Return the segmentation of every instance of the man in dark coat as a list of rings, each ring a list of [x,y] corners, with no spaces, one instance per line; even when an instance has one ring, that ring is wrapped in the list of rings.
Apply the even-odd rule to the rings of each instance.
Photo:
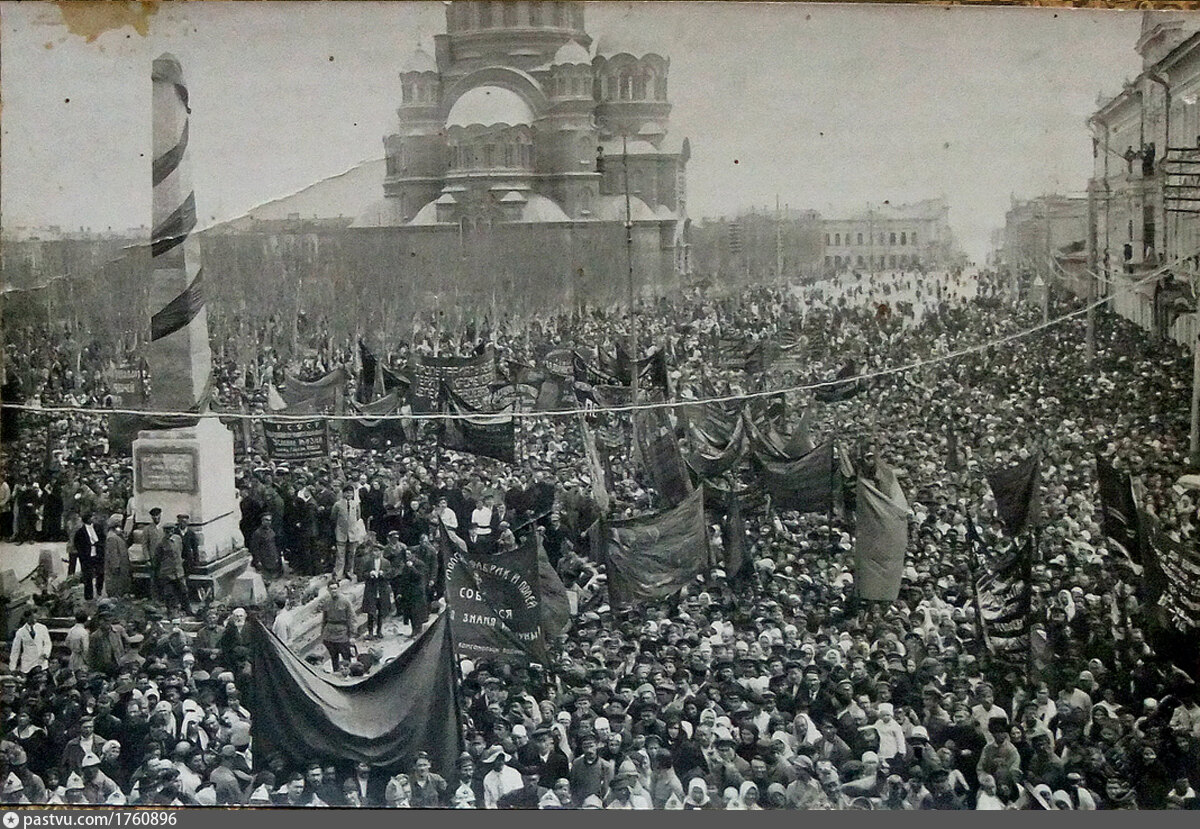
[[[269,513],[264,513],[260,519],[260,524],[248,541],[248,546],[251,557],[251,562],[254,567],[266,575],[272,577],[278,576],[282,570],[281,560],[276,543],[276,535],[273,523],[273,516]]]
[[[105,529],[104,524],[105,517],[101,511],[97,510],[90,515],[89,520],[79,527],[73,536],[69,568],[69,573],[74,573],[75,561],[79,562],[84,590],[84,600],[91,600],[102,591],[104,574],[102,565],[104,550]]]
[[[413,635],[418,634],[428,618],[429,609],[426,588],[428,577],[428,571],[420,556],[412,548],[404,551],[404,558],[394,583],[398,585],[397,604],[403,614],[402,619],[410,624]]]
[[[367,636],[382,637],[382,620],[392,614],[393,610],[390,581],[393,574],[392,566],[384,554],[384,550],[375,544],[360,556],[357,575],[364,585],[361,611],[368,616]],[[393,539],[399,534],[393,530],[389,535],[389,540]]]

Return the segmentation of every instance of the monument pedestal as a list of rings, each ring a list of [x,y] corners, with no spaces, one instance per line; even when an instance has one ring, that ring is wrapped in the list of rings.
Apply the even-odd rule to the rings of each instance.
[[[215,598],[221,598],[249,560],[239,526],[240,514],[234,483],[235,476],[232,432],[214,417],[203,417],[195,427],[155,431],[141,431],[133,444],[134,510],[136,527],[150,523],[149,510],[161,507],[163,527],[174,524],[177,514],[186,513],[189,517],[189,525],[199,541],[196,572],[189,573],[189,581],[203,574],[211,579]]]

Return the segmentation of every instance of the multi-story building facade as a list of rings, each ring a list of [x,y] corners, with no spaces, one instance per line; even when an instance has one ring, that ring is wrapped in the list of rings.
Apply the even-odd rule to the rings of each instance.
[[[836,272],[848,270],[877,271],[948,269],[962,264],[964,258],[959,250],[949,224],[949,204],[943,199],[934,199],[904,205],[868,207],[864,212],[848,218],[823,220],[824,266],[827,272]]]
[[[1097,110],[1087,121],[1092,135],[1093,173],[1088,185],[1089,225],[1087,256],[1090,270],[1097,275],[1099,293],[1114,295],[1113,307],[1120,313],[1160,333],[1190,344],[1195,338],[1195,315],[1185,314],[1174,320],[1168,331],[1159,301],[1165,286],[1176,280],[1195,280],[1200,253],[1200,16],[1178,11],[1143,11],[1141,33],[1135,47],[1142,59],[1142,71],[1116,95],[1099,101]],[[1141,278],[1162,268],[1166,271],[1156,280],[1146,283]]]

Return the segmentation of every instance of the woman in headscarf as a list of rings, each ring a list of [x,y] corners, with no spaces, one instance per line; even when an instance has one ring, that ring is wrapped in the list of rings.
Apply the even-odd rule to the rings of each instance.
[[[752,781],[744,781],[741,786],[739,793],[739,798],[742,804],[742,809],[761,811],[763,809],[759,802],[760,795],[757,784]]]
[[[699,810],[712,808],[706,781],[700,777],[694,777],[689,782],[687,792],[683,802],[683,810]]]
[[[120,528],[124,520],[122,515],[115,513],[108,518],[105,542],[104,571],[104,591],[109,598],[123,598],[130,593],[132,586],[132,570],[126,542]]]
[[[742,802],[740,797],[739,790],[733,786],[729,786],[724,791],[722,796],[723,802],[723,809],[727,811],[746,810]]]

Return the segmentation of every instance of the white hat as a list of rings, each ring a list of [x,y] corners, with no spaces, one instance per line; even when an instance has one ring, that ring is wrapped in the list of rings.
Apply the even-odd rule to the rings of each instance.
[[[99,757],[95,754],[91,752],[88,752],[84,754],[80,764],[82,768],[85,768],[93,766],[99,766],[101,762]]]

